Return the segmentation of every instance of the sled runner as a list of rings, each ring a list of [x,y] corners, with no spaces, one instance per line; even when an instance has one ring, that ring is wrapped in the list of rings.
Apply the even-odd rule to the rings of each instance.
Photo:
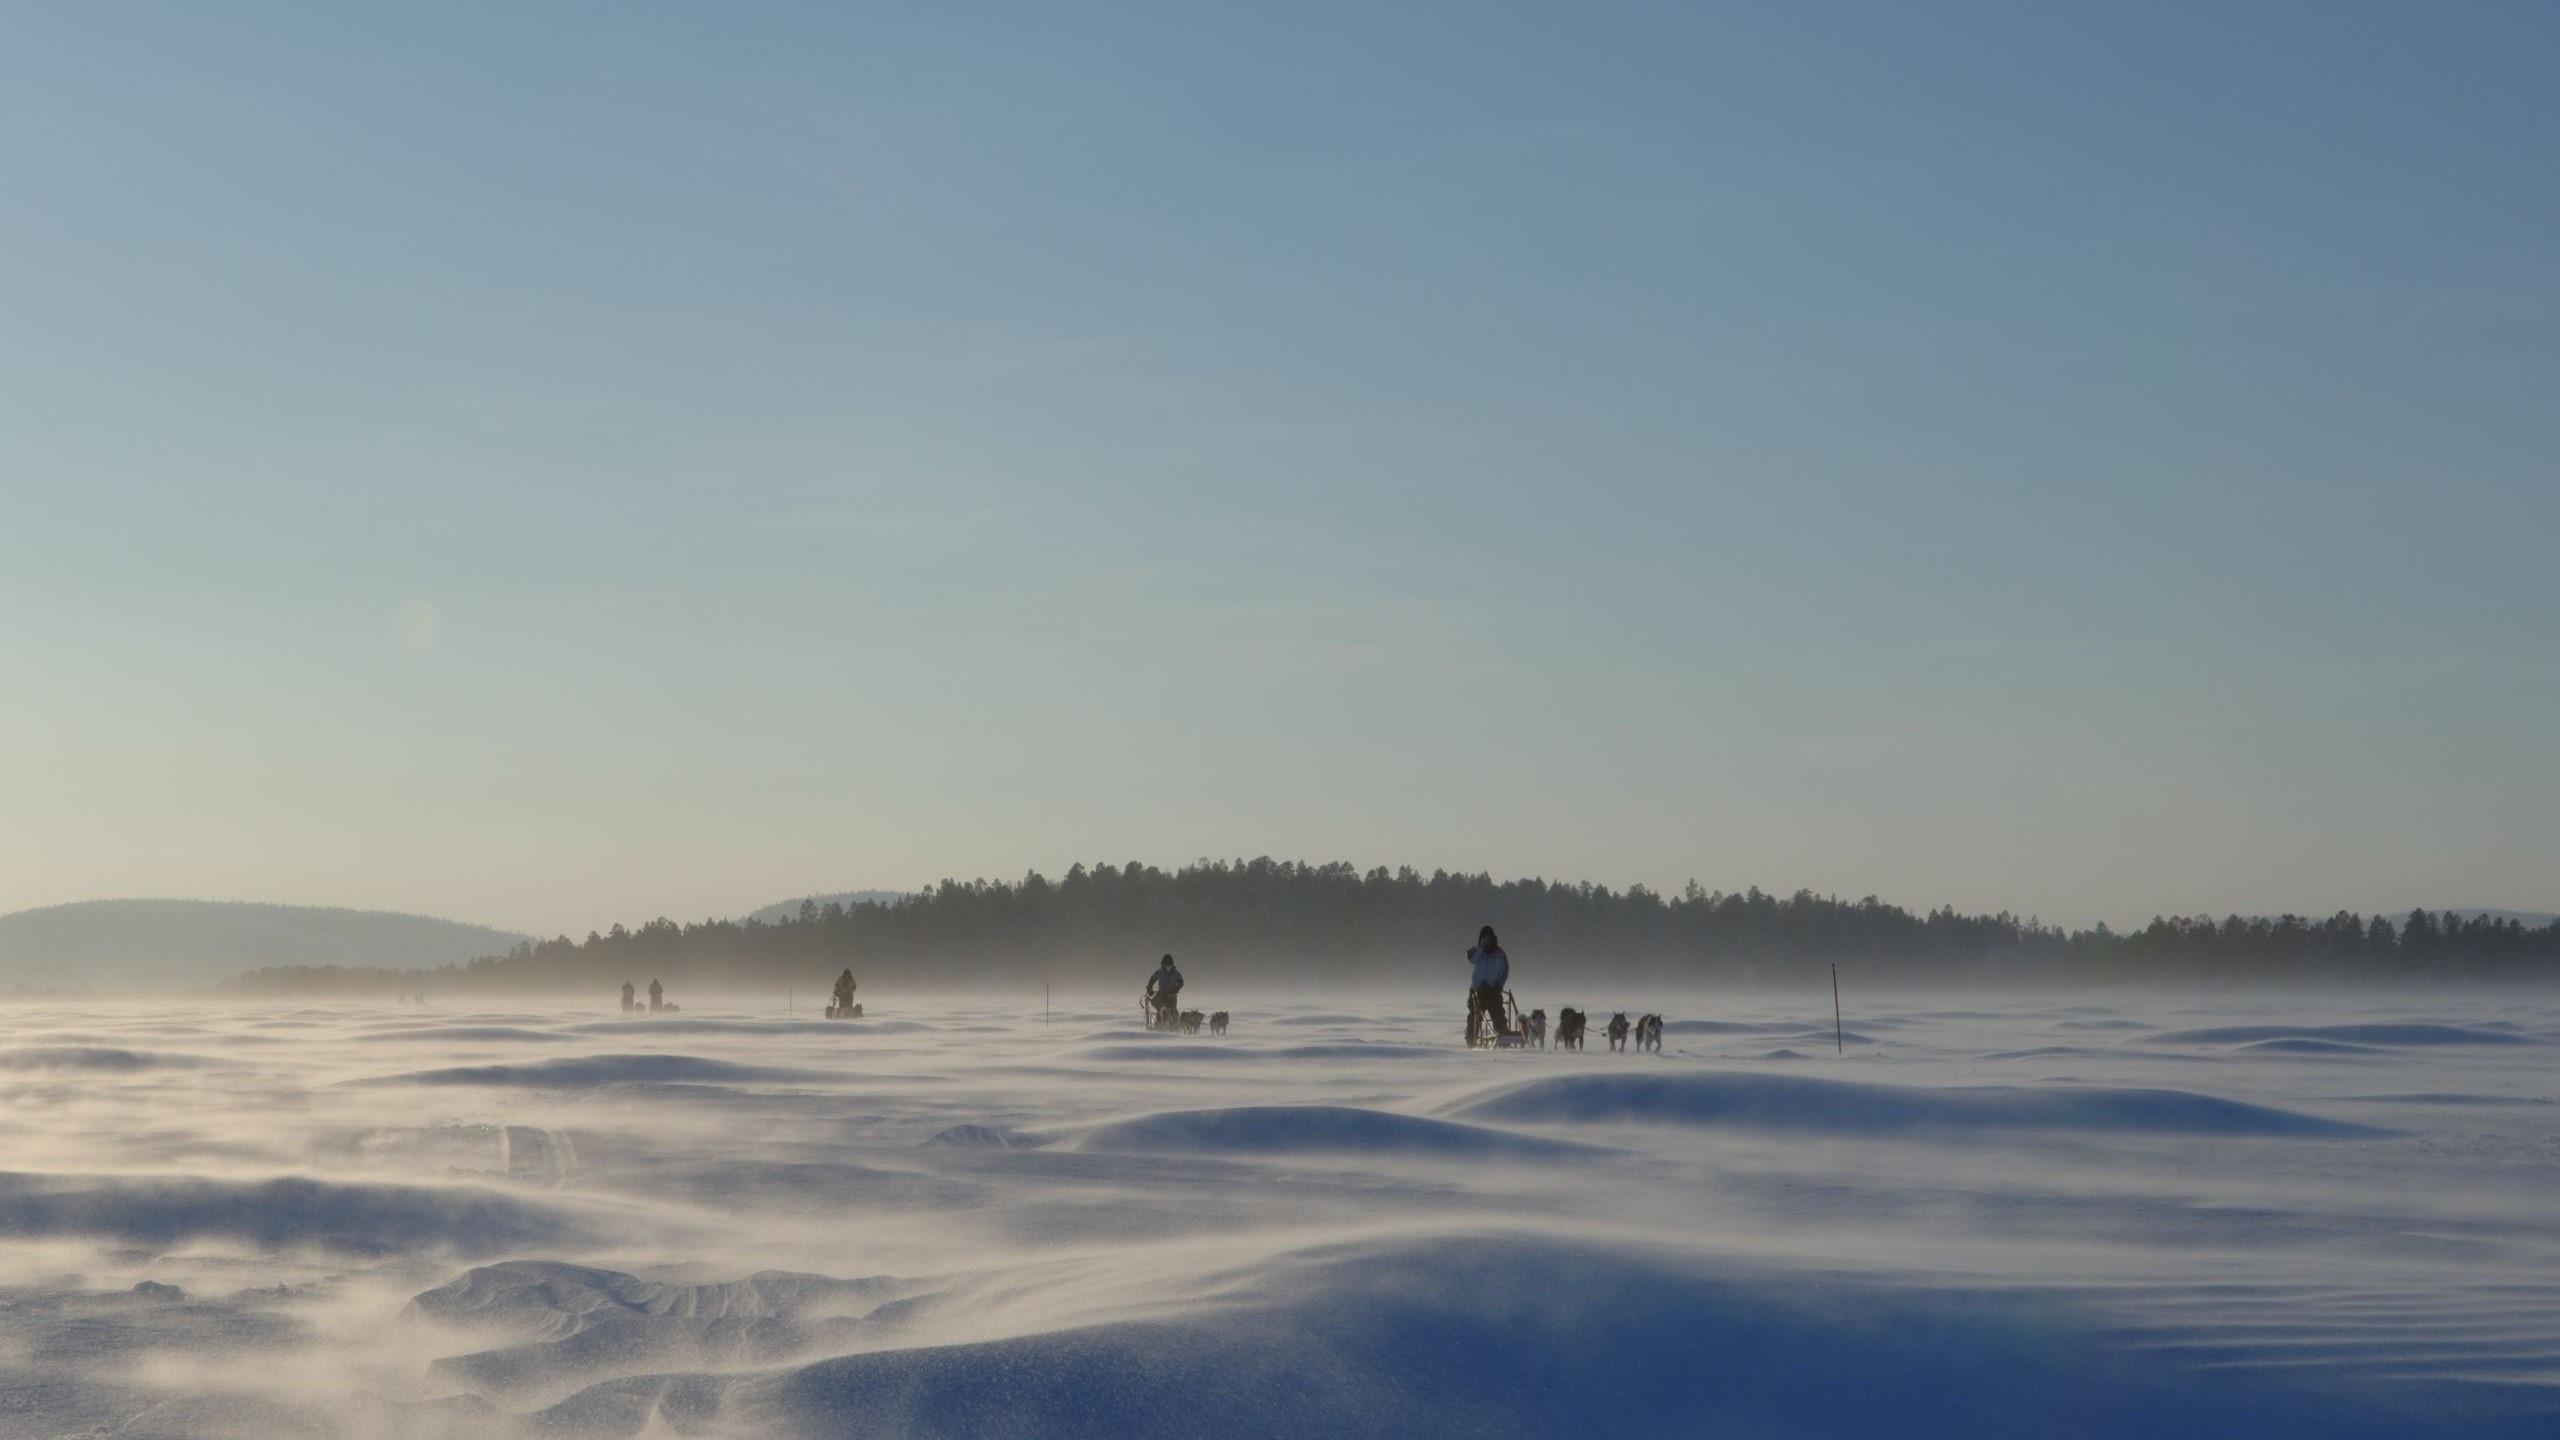
[[[1505,987],[1499,1012],[1489,1012],[1478,1007],[1470,995],[1469,1044],[1470,1048],[1520,1048],[1528,1043],[1527,1033],[1520,1020],[1520,1010],[1512,993]]]

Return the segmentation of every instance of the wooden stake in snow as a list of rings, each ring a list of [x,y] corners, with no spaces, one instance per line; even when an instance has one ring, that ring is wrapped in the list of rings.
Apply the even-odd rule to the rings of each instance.
[[[1841,1016],[1836,962],[1830,966],[1835,1005],[1835,1053],[1845,1055],[1845,1047],[1841,1025]]]

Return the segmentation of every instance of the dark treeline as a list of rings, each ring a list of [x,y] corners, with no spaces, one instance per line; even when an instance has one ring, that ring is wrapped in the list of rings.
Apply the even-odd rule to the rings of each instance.
[[[1680,893],[1489,876],[1258,860],[1196,863],[1171,872],[1139,864],[1076,866],[1055,882],[1035,872],[1018,882],[950,880],[900,900],[814,905],[776,922],[654,920],[635,929],[520,944],[508,953],[422,972],[276,966],[225,983],[232,993],[599,989],[658,978],[676,990],[815,988],[849,965],[867,987],[1118,982],[1137,988],[1156,954],[1174,952],[1194,979],[1257,983],[1461,984],[1463,952],[1480,923],[1497,925],[1522,974],[1726,985],[1781,980],[1834,961],[1869,985],[1946,981],[2254,983],[2560,979],[2560,921],[2531,929],[2512,919],[2415,910],[2405,917],[2161,918],[2134,932],[2067,931],[2010,914],[1918,913],[1874,899],[1704,890],[1694,880]]]

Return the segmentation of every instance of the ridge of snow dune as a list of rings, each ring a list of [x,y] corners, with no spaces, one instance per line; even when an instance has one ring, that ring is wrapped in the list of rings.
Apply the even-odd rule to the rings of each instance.
[[[2238,1047],[2245,1052],[2264,1054],[2329,1056],[2335,1057],[2386,1055],[2388,1050],[2375,1046],[2303,1037],[2287,1037],[2254,1042]]]
[[[1145,1043],[1095,1046],[1081,1052],[1081,1058],[1109,1062],[1164,1060],[1227,1063],[1308,1061],[1449,1059],[1453,1050],[1406,1043],[1345,1041],[1308,1043],[1275,1048],[1262,1048],[1247,1044],[1219,1044]]]
[[[1163,1150],[1204,1153],[1350,1152],[1441,1156],[1538,1157],[1597,1153],[1594,1148],[1465,1124],[1356,1107],[1321,1105],[1275,1105],[1172,1111],[1102,1125],[1084,1133],[1074,1147],[1081,1150]]]
[[[2410,1093],[2356,1095],[2337,1097],[2342,1101],[2350,1103],[2367,1103],[2442,1106],[2541,1107],[2560,1103],[2544,1098],[2507,1095],[2494,1095],[2458,1092],[2414,1092]]]
[[[31,1239],[65,1236],[103,1236],[141,1244],[166,1245],[197,1239],[222,1239],[271,1249],[305,1245],[367,1254],[429,1249],[479,1256],[534,1245],[554,1245],[588,1239],[586,1227],[561,1209],[489,1190],[468,1187],[336,1182],[299,1177],[244,1181],[181,1177],[0,1172],[0,1237]]]
[[[925,1143],[935,1145],[1000,1149],[1038,1149],[1050,1143],[1052,1137],[976,1123],[965,1123],[946,1128],[930,1136]]]
[[[387,1042],[531,1042],[558,1043],[570,1038],[566,1033],[554,1030],[540,1030],[508,1025],[431,1025],[410,1028],[378,1030],[363,1037],[366,1044]]]
[[[449,1067],[399,1073],[346,1082],[355,1085],[467,1085],[508,1087],[577,1088],[659,1083],[727,1083],[805,1081],[829,1078],[824,1071],[755,1065],[677,1054],[607,1054],[502,1064]]]
[[[825,1299],[875,1297],[891,1287],[884,1280],[843,1280],[803,1272],[763,1271],[735,1281],[693,1284],[647,1280],[625,1272],[557,1261],[513,1260],[475,1268],[410,1300],[409,1314],[447,1324],[497,1328],[520,1338],[557,1338],[578,1333],[599,1320],[628,1313],[694,1319],[753,1318],[790,1313]]]
[[[600,1377],[690,1366],[737,1368],[841,1351],[914,1286],[883,1278],[847,1280],[801,1272],[765,1271],[734,1281],[693,1284],[647,1280],[621,1271],[550,1261],[522,1260],[481,1267],[412,1299],[407,1317],[486,1336],[499,1345],[436,1360],[435,1372],[488,1393],[544,1403],[597,1383]]]
[[[2214,1027],[2163,1032],[2149,1038],[2157,1041],[2200,1044],[2244,1044],[2274,1041],[2313,1041],[2365,1047],[2471,1045],[2528,1045],[2538,1043],[2529,1037],[2500,1028],[2424,1023],[2366,1023],[2323,1025],[2253,1025]]]
[[[1235,1287],[1240,1299],[1164,1321],[1117,1322],[965,1344],[875,1350],[750,1374],[664,1373],[597,1383],[530,1417],[538,1433],[589,1437],[873,1435],[1038,1440],[1406,1440],[1418,1436],[1550,1437],[1631,1428],[1649,1433],[1746,1435],[1780,1440],[1865,1434],[2004,1440],[2073,1435],[2245,1434],[2277,1440],[2371,1440],[2408,1434],[2413,1422],[2459,1423],[2465,1436],[2509,1440],[2542,1433],[2554,1413],[2537,1395],[2422,1385],[2388,1395],[2306,1385],[2303,1377],[2112,1348],[2073,1295],[2027,1288],[1895,1292],[1836,1277],[1500,1233],[1323,1247],[1258,1268]]]
[[[2359,1137],[2385,1133],[2368,1127],[2180,1090],[2138,1089],[1897,1086],[1796,1076],[1712,1071],[1658,1075],[1615,1073],[1569,1075],[1523,1082],[1462,1102],[1450,1113],[1462,1118],[1536,1124],[1635,1123],[1725,1127],[1850,1135],[1925,1135],[2007,1130],[2139,1131],[2193,1135]]]
[[[227,1063],[211,1057],[190,1054],[100,1046],[52,1045],[0,1049],[0,1070],[17,1071],[78,1070],[129,1072],[160,1069],[199,1069]]]

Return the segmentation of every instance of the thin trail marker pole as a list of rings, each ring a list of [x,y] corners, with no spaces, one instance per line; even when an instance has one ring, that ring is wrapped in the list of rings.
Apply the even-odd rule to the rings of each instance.
[[[1044,1029],[1048,1027],[1050,1022],[1050,986],[1044,982]]]
[[[1835,1053],[1845,1055],[1845,1048],[1841,1025],[1841,1016],[1836,962],[1830,966],[1835,1005]]]

